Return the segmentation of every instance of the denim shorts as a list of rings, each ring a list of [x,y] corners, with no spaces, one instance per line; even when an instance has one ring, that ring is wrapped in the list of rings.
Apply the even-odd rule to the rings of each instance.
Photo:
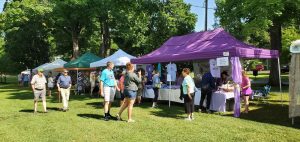
[[[130,90],[126,90],[125,88],[124,93],[125,97],[131,99],[132,100],[136,99],[137,93],[137,91]]]

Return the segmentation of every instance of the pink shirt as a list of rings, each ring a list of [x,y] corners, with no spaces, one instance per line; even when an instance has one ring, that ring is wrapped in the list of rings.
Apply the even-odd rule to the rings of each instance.
[[[124,80],[125,78],[123,74],[119,80],[119,89],[122,91],[124,91]]]
[[[251,85],[247,83],[251,81],[250,80],[249,77],[243,77],[241,86],[242,88],[246,86]],[[242,89],[242,94],[249,95],[253,94],[252,93],[252,91],[251,87],[246,87],[248,88]]]

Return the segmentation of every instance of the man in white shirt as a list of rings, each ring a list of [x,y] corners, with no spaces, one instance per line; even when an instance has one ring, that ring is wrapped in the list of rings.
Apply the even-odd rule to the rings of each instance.
[[[42,99],[43,107],[43,112],[46,113],[47,113],[46,104],[46,84],[47,82],[45,76],[43,74],[43,69],[39,68],[38,71],[39,72],[35,75],[33,77],[31,81],[31,85],[34,95],[34,113],[38,112],[37,111],[37,104],[40,97]]]

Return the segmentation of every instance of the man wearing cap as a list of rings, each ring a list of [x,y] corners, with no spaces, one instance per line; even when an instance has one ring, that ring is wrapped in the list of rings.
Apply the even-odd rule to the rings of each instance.
[[[47,82],[45,76],[43,74],[43,70],[44,69],[40,68],[39,67],[38,72],[36,75],[34,75],[31,81],[31,85],[34,95],[34,113],[38,112],[37,111],[37,104],[40,97],[42,99],[43,107],[43,112],[47,113],[46,104],[46,84]]]
[[[114,66],[115,65],[111,62],[107,62],[107,67],[104,71],[103,69],[101,76],[99,80],[100,80],[100,95],[104,97],[104,120],[107,121],[112,117],[110,114],[110,112],[111,104],[114,100],[116,89],[119,91],[120,91],[119,86],[118,88],[117,83],[115,79],[113,70]]]
[[[62,75],[58,78],[57,83],[58,90],[60,93],[62,97],[63,106],[63,110],[65,113],[68,109],[69,110],[68,102],[69,100],[70,92],[71,84],[72,86],[71,78],[68,74],[68,71],[66,70],[64,70]]]

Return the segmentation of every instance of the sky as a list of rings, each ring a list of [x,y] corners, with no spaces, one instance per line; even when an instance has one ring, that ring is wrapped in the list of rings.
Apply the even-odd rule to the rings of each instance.
[[[205,0],[184,0],[185,2],[190,4],[192,5],[191,10],[191,12],[195,13],[197,16],[197,22],[195,27],[195,31],[202,31],[204,30],[205,20],[205,10],[204,8],[205,4]],[[208,29],[213,29],[212,25],[214,24],[214,20],[215,18],[214,14],[215,10],[214,10],[216,7],[215,0],[208,0]]]
[[[204,3],[205,0],[184,0],[185,2],[190,4],[192,5],[191,10],[191,12],[195,13],[197,16],[197,22],[195,27],[195,31],[203,31],[204,29],[204,19],[205,14]],[[208,9],[208,29],[212,29],[212,25],[214,24],[214,14],[215,10],[213,9]],[[208,7],[211,8],[216,8],[215,1],[216,0],[208,0]],[[2,13],[3,7],[5,0],[0,0],[0,10]]]

